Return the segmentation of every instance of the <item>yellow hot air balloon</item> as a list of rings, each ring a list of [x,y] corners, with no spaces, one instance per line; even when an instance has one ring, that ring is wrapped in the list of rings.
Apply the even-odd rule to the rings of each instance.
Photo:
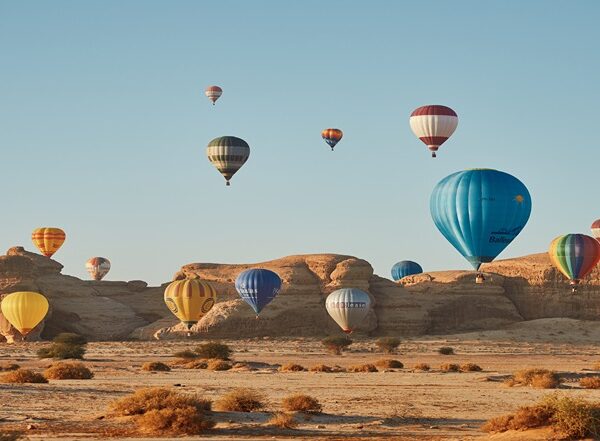
[[[15,292],[10,294],[5,297],[0,304],[0,310],[9,323],[18,330],[21,334],[25,336],[41,322],[47,314],[49,307],[48,300],[42,295],[35,292],[24,291],[22,292]]]
[[[195,324],[212,308],[216,301],[216,290],[208,283],[197,279],[176,280],[167,286],[164,293],[164,300],[167,306],[171,311],[189,330]]]
[[[51,257],[63,244],[66,238],[65,232],[61,228],[43,227],[34,230],[32,234],[32,241],[44,256]]]

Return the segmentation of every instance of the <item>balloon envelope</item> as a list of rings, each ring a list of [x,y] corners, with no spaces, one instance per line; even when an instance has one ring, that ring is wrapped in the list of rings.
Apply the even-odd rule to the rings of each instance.
[[[412,275],[419,274],[423,272],[422,267],[418,263],[411,261],[405,260],[397,263],[393,266],[391,272],[393,280],[397,281],[407,276]]]
[[[580,234],[569,234],[555,238],[551,243],[549,250],[550,259],[557,269],[569,279],[572,285],[576,285],[593,270],[600,260],[600,243],[596,239],[586,235]]]
[[[86,263],[86,268],[91,277],[95,280],[102,280],[104,276],[108,273],[111,267],[110,261],[103,257],[91,257]]]
[[[525,185],[515,177],[501,171],[486,169],[473,169],[452,174],[440,181],[435,187],[430,198],[430,211],[435,225],[444,236],[477,271],[481,264],[493,261],[516,237],[524,227],[529,218],[531,210],[531,197]]]
[[[189,329],[210,311],[216,301],[216,290],[208,283],[197,279],[176,280],[167,286],[164,293],[164,300],[166,305],[177,318]]]
[[[441,105],[427,105],[418,108],[412,112],[409,120],[410,126],[413,132],[429,149],[432,153],[432,157],[436,157],[436,153],[440,146],[453,134],[457,127],[458,123],[458,116],[451,108]]]
[[[223,90],[218,86],[213,85],[206,88],[205,93],[205,94],[213,104],[214,105],[215,103],[223,93]]]
[[[343,288],[333,292],[326,298],[326,310],[333,319],[341,328],[345,333],[350,333],[360,325],[369,312],[371,304],[371,300],[369,294],[357,288]]]
[[[32,241],[43,255],[50,258],[62,245],[67,237],[65,233],[61,228],[45,227],[34,229],[32,236]]]
[[[226,181],[226,185],[230,185],[230,180],[233,176],[245,163],[248,159],[250,154],[250,147],[243,139],[232,136],[223,136],[212,140],[207,147],[206,153],[209,160],[224,177]]]
[[[43,320],[47,313],[49,308],[48,300],[41,294],[34,292],[24,291],[22,292],[15,292],[10,294],[3,298],[0,304],[0,309],[6,320],[24,336],[30,332]]]
[[[322,137],[325,141],[331,148],[332,152],[336,144],[342,139],[343,135],[342,130],[333,128],[326,128],[321,133]]]
[[[597,239],[600,240],[600,218],[592,223],[591,228],[592,236]]]
[[[257,315],[261,312],[263,308],[275,298],[281,289],[282,282],[280,278],[275,272],[265,269],[249,269],[239,274],[235,282],[235,287],[238,293],[243,300],[250,305]]]

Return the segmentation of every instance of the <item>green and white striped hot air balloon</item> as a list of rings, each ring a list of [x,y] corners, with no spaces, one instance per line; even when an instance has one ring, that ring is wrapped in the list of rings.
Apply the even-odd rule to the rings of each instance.
[[[247,142],[240,138],[232,136],[224,136],[211,140],[207,147],[206,153],[209,160],[225,178],[227,187],[230,185],[230,181],[233,176],[247,161],[250,154],[250,148]]]

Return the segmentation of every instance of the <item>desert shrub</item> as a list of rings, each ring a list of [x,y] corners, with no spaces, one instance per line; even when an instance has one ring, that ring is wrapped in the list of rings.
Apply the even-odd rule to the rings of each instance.
[[[89,369],[81,363],[71,363],[59,362],[46,369],[44,376],[48,379],[58,380],[71,379],[91,379],[94,375],[90,369]]]
[[[348,372],[378,372],[378,370],[376,366],[372,364],[364,364],[362,365],[355,365],[348,368],[347,369]]]
[[[191,406],[176,408],[164,408],[159,410],[155,409],[141,415],[136,421],[138,428],[142,431],[150,433],[165,433],[194,435],[207,430],[215,426],[215,422],[207,418],[206,414]]]
[[[5,363],[0,365],[0,371],[12,371],[16,370],[20,368],[20,365],[19,365],[15,363]]]
[[[501,432],[509,430],[523,430],[550,425],[553,414],[553,410],[546,406],[542,405],[520,407],[513,415],[506,415],[493,418],[488,421],[482,426],[482,430],[489,432]]]
[[[326,349],[331,353],[336,355],[340,355],[344,350],[352,344],[352,340],[346,337],[329,336],[321,341],[321,342]]]
[[[454,349],[451,347],[450,347],[444,346],[446,347],[441,347],[438,349],[438,353],[442,355],[453,355],[454,353]]]
[[[555,372],[544,369],[534,368],[536,369],[526,369],[515,372],[512,378],[505,383],[510,387],[515,386],[531,386],[537,388],[545,388],[545,389],[558,387],[560,383],[560,378]]]
[[[211,401],[191,396],[187,396],[165,388],[145,388],[138,390],[132,394],[112,402],[109,408],[116,416],[122,416],[141,415],[154,410],[171,409],[191,407],[195,409],[199,412],[211,411]]]
[[[414,366],[415,371],[416,370],[424,371],[428,371],[431,369],[429,364],[425,363],[419,363]]]
[[[165,363],[159,362],[153,361],[155,362],[147,362],[142,365],[142,370],[147,371],[162,371],[166,372],[171,371],[171,368],[167,365]]]
[[[55,343],[82,346],[88,343],[86,338],[81,335],[73,333],[61,333],[54,337],[52,341]]]
[[[25,440],[26,438],[23,432],[17,431],[0,431],[0,441],[16,441]]]
[[[232,368],[232,364],[229,362],[224,360],[218,359],[212,359],[214,360],[209,360],[207,364],[207,369],[213,371],[224,371],[229,370]]]
[[[17,370],[11,371],[4,374],[0,377],[0,382],[5,383],[48,383],[48,381],[43,375],[39,374],[27,369],[19,369]]]
[[[285,397],[282,402],[282,406],[284,410],[293,412],[295,411],[316,414],[322,412],[322,406],[317,399],[308,395],[302,394],[296,394]]]
[[[479,365],[472,363],[465,363],[460,366],[460,370],[463,372],[478,372],[482,371],[482,369]]]
[[[220,411],[250,412],[259,410],[265,407],[263,394],[256,390],[249,388],[236,388],[222,396],[215,404],[215,408]]]
[[[198,354],[196,352],[189,350],[182,350],[184,351],[179,351],[173,354],[174,357],[182,359],[193,359],[200,358]]]
[[[393,337],[383,337],[378,339],[375,343],[378,349],[386,353],[393,353],[400,346],[401,340],[397,338]]]
[[[374,363],[377,367],[385,369],[400,369],[404,367],[403,363],[398,360],[392,359],[381,359]]]
[[[290,363],[283,365],[278,369],[282,372],[299,372],[307,370],[302,366],[298,364]]]
[[[229,346],[225,344],[218,342],[207,342],[196,347],[194,351],[200,358],[213,359],[228,360],[232,352]]]
[[[600,378],[599,376],[595,376],[593,377],[586,377],[581,379],[580,382],[580,386],[587,389],[600,389]]]
[[[320,372],[329,373],[333,372],[333,371],[332,367],[322,364],[318,364],[320,365],[315,365],[311,367],[310,367],[309,371],[312,372]]]
[[[181,367],[185,369],[207,369],[208,367],[208,361],[206,360],[190,360],[192,361],[188,361],[180,366]]]
[[[65,343],[54,343],[48,347],[40,348],[37,352],[38,359],[39,358],[72,359],[82,359],[86,351],[85,346],[81,345],[76,345]]]
[[[295,419],[293,415],[281,412],[277,412],[267,421],[267,425],[280,428],[289,429],[293,429],[297,427],[299,423]]]
[[[443,372],[459,372],[460,370],[460,365],[451,363],[447,363],[440,365],[440,370]]]

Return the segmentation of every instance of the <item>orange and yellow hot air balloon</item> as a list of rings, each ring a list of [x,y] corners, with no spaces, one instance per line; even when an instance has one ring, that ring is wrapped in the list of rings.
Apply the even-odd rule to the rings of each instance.
[[[34,229],[32,236],[32,241],[43,255],[50,258],[62,245],[67,237],[65,233],[61,228],[45,227]]]
[[[342,139],[343,135],[342,130],[334,128],[326,128],[321,133],[322,137],[325,141],[331,148],[332,152],[338,142]]]
[[[176,280],[169,284],[165,290],[164,295],[164,300],[167,306],[176,317],[186,326],[188,330],[210,311],[216,301],[216,291],[209,283],[196,279]]]
[[[3,298],[0,304],[0,309],[6,320],[24,336],[25,336],[41,322],[47,314],[49,307],[48,300],[41,294],[34,292],[24,291],[22,292],[15,292],[10,294]]]

